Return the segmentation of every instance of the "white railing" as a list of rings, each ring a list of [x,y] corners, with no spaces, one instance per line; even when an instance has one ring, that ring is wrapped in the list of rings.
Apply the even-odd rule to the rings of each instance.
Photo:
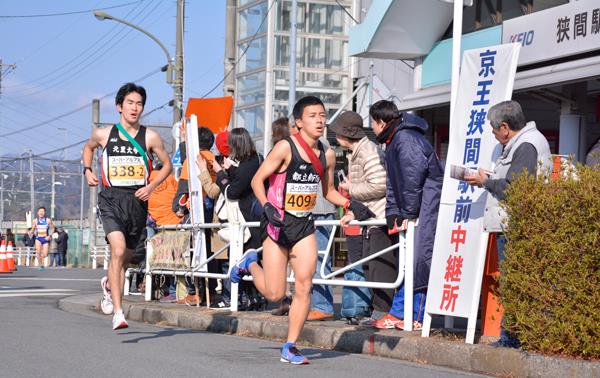
[[[107,271],[110,257],[110,250],[109,246],[92,246],[90,249],[90,257],[92,261],[92,269],[97,269],[99,260],[103,260],[103,269]]]
[[[36,267],[40,266],[34,247],[15,247],[13,250],[13,254],[16,265],[21,266],[32,266]],[[44,257],[43,266],[49,266],[49,256]]]
[[[326,275],[324,269],[332,245],[335,228],[331,233],[326,251],[318,251],[325,256],[321,269],[321,278],[313,278],[313,284],[354,287],[360,287],[386,289],[397,288],[404,282],[405,286],[404,330],[412,332],[413,324],[413,270],[415,222],[409,221],[406,231],[401,232],[398,243],[333,272]],[[147,242],[145,299],[149,302],[152,298],[152,275],[165,275],[225,279],[229,278],[229,274],[210,273],[206,271],[206,265],[229,248],[229,264],[230,268],[240,259],[243,253],[243,232],[245,227],[258,227],[260,222],[249,222],[242,224],[222,224],[218,223],[170,226],[161,229],[188,229],[199,230],[209,228],[230,227],[230,243],[222,248],[209,258],[200,261],[196,256],[190,268],[177,270],[161,269],[153,269],[150,263],[153,251],[151,244]],[[332,278],[358,265],[363,264],[384,254],[391,252],[398,247],[398,276],[394,282],[354,281]],[[237,311],[238,284],[231,283],[231,311]],[[353,221],[350,225],[373,226],[382,226],[386,224],[383,220],[361,222]],[[340,220],[315,221],[315,226],[340,226]],[[289,276],[286,281],[294,283],[294,276]],[[252,277],[245,277],[244,280],[252,281]]]
[[[30,266],[33,262],[37,267],[38,263],[35,257],[36,256],[34,247],[15,247],[13,253],[14,259],[17,265],[22,266]]]

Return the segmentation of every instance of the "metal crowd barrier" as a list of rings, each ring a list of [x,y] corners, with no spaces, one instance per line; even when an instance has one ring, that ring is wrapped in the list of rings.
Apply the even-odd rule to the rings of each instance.
[[[315,226],[334,226],[326,250],[318,252],[324,255],[324,260],[321,266],[321,278],[313,278],[313,284],[354,287],[389,289],[398,287],[404,282],[405,286],[404,331],[413,331],[413,273],[415,221],[409,221],[407,229],[400,233],[398,243],[382,250],[329,274],[324,274],[325,265],[332,245],[336,226],[340,225],[340,220],[324,220],[315,222]],[[200,261],[195,257],[190,268],[181,270],[153,269],[150,263],[153,252],[151,244],[147,243],[146,270],[145,300],[149,302],[152,298],[152,275],[165,275],[222,279],[229,279],[229,273],[223,274],[207,272],[207,264],[229,248],[229,266],[232,267],[241,257],[243,253],[243,233],[245,227],[258,227],[260,222],[247,222],[245,223],[231,223],[227,224],[215,223],[188,225],[166,226],[160,229],[176,230],[191,229],[196,231],[208,228],[230,228],[230,243],[222,248],[209,258]],[[398,276],[394,282],[354,281],[332,278],[360,264],[363,264],[384,254],[391,252],[398,247],[398,257],[399,261]],[[239,284],[231,283],[231,306],[229,310],[234,312],[238,310],[237,301],[239,288]],[[372,226],[382,226],[386,224],[385,220],[375,220],[362,222],[352,221],[349,225]],[[286,281],[294,282],[294,276],[289,276]],[[245,277],[244,280],[252,281],[252,277]]]
[[[21,266],[32,266],[36,267],[40,266],[34,247],[14,247],[13,252],[14,258],[16,262],[16,265]],[[49,256],[44,257],[44,266],[49,266]]]
[[[103,269],[108,270],[109,261],[110,257],[110,250],[109,246],[92,246],[90,249],[90,257],[92,261],[92,269],[97,269],[98,265],[98,260],[103,260]]]
[[[14,258],[17,265],[22,266],[30,266],[32,262],[37,266],[38,264],[35,258],[35,247],[16,247],[13,251]]]

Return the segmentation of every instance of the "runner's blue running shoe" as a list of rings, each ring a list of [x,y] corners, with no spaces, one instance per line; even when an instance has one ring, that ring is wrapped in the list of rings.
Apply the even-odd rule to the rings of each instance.
[[[282,348],[280,361],[289,363],[297,365],[309,364],[308,359],[299,352],[294,343],[286,343]]]
[[[231,282],[235,283],[239,283],[243,277],[250,274],[249,269],[250,263],[258,261],[258,255],[256,249],[250,249],[244,253],[242,257],[232,268],[230,274],[230,278]]]

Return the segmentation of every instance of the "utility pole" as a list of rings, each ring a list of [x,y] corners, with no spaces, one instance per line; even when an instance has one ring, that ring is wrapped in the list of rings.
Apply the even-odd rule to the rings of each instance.
[[[30,205],[32,217],[34,217],[35,211],[34,204],[35,206],[35,200],[34,179],[34,169],[33,158],[33,154],[31,149],[29,149],[29,157],[30,179]]]
[[[293,107],[296,101],[296,60],[297,50],[296,46],[297,42],[297,0],[293,0],[292,3],[291,13],[290,48],[289,80],[288,112],[291,116]],[[273,111],[268,109],[264,109],[267,111]]]
[[[0,168],[0,222],[4,222],[4,194],[3,196],[4,190],[4,173]],[[2,167],[1,164],[0,167]]]
[[[55,192],[55,184],[56,174],[54,162],[52,162],[51,165],[51,201],[50,214],[50,218],[53,219],[55,218],[55,207],[56,209],[55,200],[56,195]]]
[[[63,156],[63,160],[67,161],[67,142],[68,144],[67,128],[63,127],[61,127],[56,129],[63,132],[64,141]]]
[[[16,68],[16,64],[3,64],[2,59],[0,59],[0,96],[2,92],[2,86],[3,68],[6,67],[11,68],[14,70]]]
[[[90,187],[89,194],[89,200],[88,223],[90,228],[89,241],[89,245],[91,246],[95,245],[96,241],[96,211],[98,190],[98,186]],[[99,123],[100,101],[99,99],[93,99],[92,104],[92,133]],[[91,166],[93,174],[97,174],[97,169],[96,153],[94,152]]]
[[[81,175],[80,190],[80,220],[79,224],[80,250],[79,255],[82,255],[83,253],[84,246],[83,241],[83,227],[84,205],[84,183],[85,185],[84,175]],[[82,164],[83,166],[83,162],[82,160]]]
[[[184,14],[185,0],[177,0],[176,25],[176,43],[175,66],[174,94],[173,115],[173,125],[182,120],[183,96],[184,71],[183,62],[183,44],[184,22]]]
[[[235,86],[235,72],[229,72],[234,70],[234,64],[236,59],[235,48],[236,48],[235,41],[236,19],[236,0],[227,0],[226,7],[226,27],[225,46],[224,69],[224,75],[226,75],[223,87],[225,96],[234,96]],[[233,122],[234,117],[231,117],[231,122]]]

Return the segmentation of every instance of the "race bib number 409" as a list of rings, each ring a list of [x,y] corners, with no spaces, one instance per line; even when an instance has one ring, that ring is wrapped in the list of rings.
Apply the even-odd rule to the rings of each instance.
[[[302,184],[288,183],[286,186],[285,209],[288,212],[296,216],[301,217],[308,215],[310,211],[315,207],[318,187],[318,184]]]
[[[143,159],[141,157],[131,156],[114,156],[109,158],[109,179],[113,187],[114,186],[141,186],[145,185],[145,167]]]

